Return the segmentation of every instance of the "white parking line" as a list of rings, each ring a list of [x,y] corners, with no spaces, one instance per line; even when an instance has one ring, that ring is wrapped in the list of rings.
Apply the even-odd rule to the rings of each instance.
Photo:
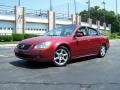
[[[10,57],[5,55],[4,55],[0,55],[0,57]]]

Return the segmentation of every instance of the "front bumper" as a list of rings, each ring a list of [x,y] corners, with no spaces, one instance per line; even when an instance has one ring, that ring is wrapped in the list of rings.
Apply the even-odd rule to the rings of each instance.
[[[47,49],[35,49],[25,50],[21,50],[16,47],[14,50],[15,54],[15,56],[21,59],[25,60],[29,60],[41,62],[51,62],[53,60],[54,56],[54,50],[49,48]]]

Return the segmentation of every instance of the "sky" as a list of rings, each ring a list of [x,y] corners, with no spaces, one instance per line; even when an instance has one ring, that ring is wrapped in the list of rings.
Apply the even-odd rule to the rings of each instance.
[[[68,1],[69,3],[69,8],[70,6],[69,10],[70,8],[70,14],[74,13],[74,0],[52,0],[53,11],[55,11],[59,13],[62,13],[67,14],[68,12]],[[40,9],[45,10],[45,11],[49,9],[49,4],[50,0],[21,0],[21,6],[23,6],[27,8],[27,9],[31,9],[40,10]],[[101,7],[102,9],[103,7],[103,6],[102,2],[105,1],[106,3],[106,9],[109,10],[116,11],[116,7],[114,6],[116,6],[116,2],[115,1],[117,0],[91,0],[91,7],[96,6],[96,5]],[[79,12],[83,10],[87,10],[88,9],[88,5],[85,3],[89,0],[76,0],[77,6],[77,12]],[[0,5],[13,6],[18,5],[18,0],[0,0]],[[120,0],[118,0],[118,12],[120,15]]]

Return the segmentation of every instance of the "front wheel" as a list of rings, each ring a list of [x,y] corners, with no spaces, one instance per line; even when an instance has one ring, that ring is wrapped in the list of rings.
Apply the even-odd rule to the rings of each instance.
[[[69,62],[70,58],[70,52],[66,47],[62,46],[58,48],[55,53],[53,62],[54,62],[55,65],[60,67],[63,66],[64,66]]]
[[[106,54],[107,50],[105,45],[102,45],[100,48],[98,57],[99,56],[100,57],[104,57]]]

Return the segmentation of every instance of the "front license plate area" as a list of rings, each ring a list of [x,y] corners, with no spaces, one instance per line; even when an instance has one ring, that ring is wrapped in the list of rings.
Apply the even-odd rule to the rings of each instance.
[[[22,51],[18,51],[19,54],[24,54],[24,52]]]

